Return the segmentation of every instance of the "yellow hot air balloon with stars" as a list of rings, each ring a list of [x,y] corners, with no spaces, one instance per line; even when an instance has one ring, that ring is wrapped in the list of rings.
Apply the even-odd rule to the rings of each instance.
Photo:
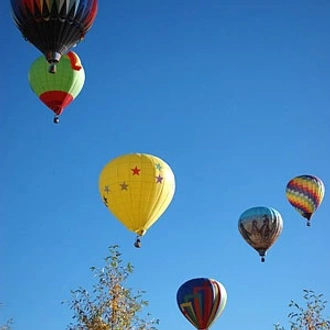
[[[169,165],[161,159],[153,155],[141,153],[134,153],[120,156],[110,161],[103,169],[99,178],[99,189],[103,202],[113,215],[127,228],[137,234],[137,238],[135,244],[136,248],[141,246],[140,237],[144,235],[149,228],[156,222],[165,211],[171,202],[175,191],[175,177]]]

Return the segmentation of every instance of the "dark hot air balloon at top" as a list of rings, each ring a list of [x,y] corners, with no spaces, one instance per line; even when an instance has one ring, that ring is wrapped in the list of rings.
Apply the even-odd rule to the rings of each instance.
[[[98,4],[97,0],[11,0],[12,13],[15,23],[25,39],[30,42],[43,53],[50,64],[49,72],[56,73],[56,65],[59,61],[61,56],[82,40],[94,22],[97,12]]]

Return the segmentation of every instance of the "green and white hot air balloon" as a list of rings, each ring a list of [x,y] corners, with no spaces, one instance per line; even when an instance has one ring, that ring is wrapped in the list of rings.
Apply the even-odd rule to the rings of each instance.
[[[82,89],[85,81],[85,73],[79,57],[75,52],[70,51],[66,55],[65,54],[57,65],[57,72],[55,75],[48,72],[49,63],[45,60],[44,56],[39,57],[31,66],[29,72],[29,80],[31,88],[43,103],[55,113],[54,123],[59,123],[59,117],[67,106],[78,96]]]

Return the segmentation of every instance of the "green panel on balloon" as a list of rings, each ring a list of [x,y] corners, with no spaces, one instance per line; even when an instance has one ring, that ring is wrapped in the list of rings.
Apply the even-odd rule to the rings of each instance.
[[[57,74],[48,73],[48,63],[43,56],[39,57],[31,66],[29,72],[29,80],[32,90],[39,96],[45,92],[56,91],[61,91],[70,94],[74,99],[80,92],[84,84],[85,78],[85,73],[80,60],[77,54],[73,52],[70,52],[62,57],[57,67]]]

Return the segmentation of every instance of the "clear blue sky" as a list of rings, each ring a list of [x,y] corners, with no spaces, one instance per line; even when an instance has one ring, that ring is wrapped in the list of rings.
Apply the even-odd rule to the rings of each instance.
[[[29,66],[41,54],[33,46],[25,42],[11,19],[9,1],[2,3],[0,36],[2,41],[1,66],[1,157],[0,300],[6,305],[0,309],[0,321],[13,316],[17,330],[62,330],[71,320],[70,310],[60,302],[70,297],[70,290],[82,285],[89,288],[92,282],[89,266],[102,266],[109,245],[120,244],[124,259],[137,267],[128,284],[133,288],[146,290],[150,312],[161,320],[160,329],[193,329],[180,313],[176,303],[176,291],[183,282],[194,277],[211,277],[223,283],[228,293],[227,307],[212,329],[247,329],[260,330],[271,329],[274,322],[286,320],[290,298],[299,301],[304,288],[322,292],[330,300],[329,259],[330,203],[326,185],[330,182],[330,2],[325,0],[296,1],[290,0],[254,0],[218,1],[170,0],[165,1],[101,0],[95,23],[83,42],[75,48],[82,60],[86,73],[85,87],[78,97],[65,111],[58,126],[52,123],[53,115],[30,89],[27,78]],[[170,164],[176,176],[177,188],[173,203],[143,239],[143,249],[132,247],[135,235],[127,230],[106,210],[98,193],[98,176],[104,165],[113,158],[129,152],[147,152],[160,157]],[[272,206],[281,213],[285,224],[282,235],[269,251],[266,262],[262,264],[256,252],[243,241],[237,229],[238,217],[248,208],[261,205]],[[285,185],[293,177],[304,173],[318,175],[326,184],[325,197],[309,228],[285,198]]]

